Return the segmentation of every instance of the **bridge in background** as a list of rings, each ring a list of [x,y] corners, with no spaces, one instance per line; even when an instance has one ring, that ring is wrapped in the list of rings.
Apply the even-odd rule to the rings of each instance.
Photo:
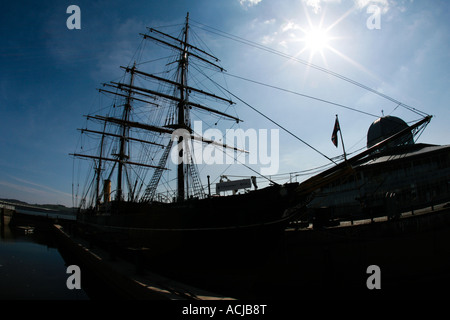
[[[0,210],[1,216],[0,223],[4,225],[8,224],[12,216],[16,214],[23,216],[30,217],[28,218],[39,217],[44,218],[52,220],[57,220],[76,221],[76,214],[70,214],[70,212],[35,206],[27,204],[17,203],[0,200]]]

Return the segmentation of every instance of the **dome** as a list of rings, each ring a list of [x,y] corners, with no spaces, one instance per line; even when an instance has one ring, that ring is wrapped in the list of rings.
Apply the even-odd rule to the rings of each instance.
[[[391,116],[384,116],[374,121],[369,128],[367,135],[367,148],[371,147],[377,143],[380,142],[396,133],[397,133],[404,129],[410,127],[403,120],[397,117]],[[390,143],[389,146],[393,146],[405,144],[413,144],[414,142],[412,133],[408,132],[406,135]]]

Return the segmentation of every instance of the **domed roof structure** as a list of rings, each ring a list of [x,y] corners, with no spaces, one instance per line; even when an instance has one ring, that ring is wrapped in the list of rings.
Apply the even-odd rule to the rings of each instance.
[[[391,116],[386,116],[376,119],[369,128],[367,136],[367,148],[369,148],[404,129],[410,127],[403,120],[397,117]],[[413,134],[409,131],[406,135],[392,142],[388,146],[390,147],[405,144],[414,144]]]

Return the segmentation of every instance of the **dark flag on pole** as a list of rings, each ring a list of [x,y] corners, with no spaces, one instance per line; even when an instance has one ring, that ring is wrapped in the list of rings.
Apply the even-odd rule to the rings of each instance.
[[[338,146],[338,139],[337,134],[340,129],[339,120],[338,122],[338,117],[336,116],[335,124],[334,127],[331,139],[333,143],[337,148]]]

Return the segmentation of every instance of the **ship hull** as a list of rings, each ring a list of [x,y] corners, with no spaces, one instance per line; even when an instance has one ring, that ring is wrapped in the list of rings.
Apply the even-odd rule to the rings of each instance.
[[[139,255],[142,260],[154,266],[159,266],[179,264],[185,268],[208,265],[214,267],[253,265],[263,263],[279,253],[280,242],[283,241],[283,231],[296,212],[288,209],[294,204],[296,184],[289,184],[284,186],[273,186],[239,195],[223,197],[215,197],[199,200],[191,200],[178,203],[131,203],[127,202],[111,203],[107,211],[102,214],[95,214],[87,211],[79,215],[77,222],[80,230],[99,244],[129,255]]]

